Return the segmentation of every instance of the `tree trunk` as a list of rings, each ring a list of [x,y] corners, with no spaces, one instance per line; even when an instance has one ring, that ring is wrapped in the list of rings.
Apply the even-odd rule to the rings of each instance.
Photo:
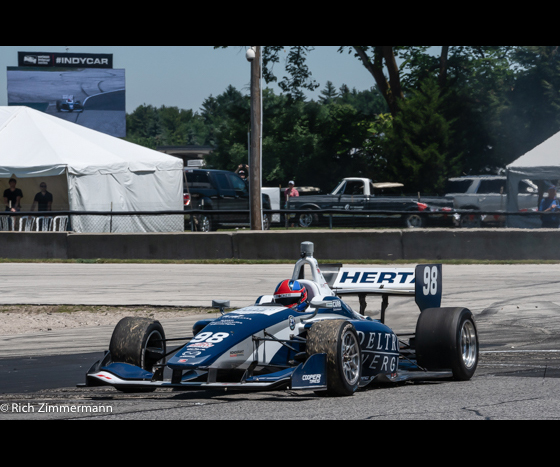
[[[440,61],[441,64],[440,69],[439,82],[441,88],[445,85],[447,79],[448,63],[449,50],[450,46],[442,46],[442,51]]]
[[[373,59],[367,55],[366,49],[362,46],[353,46],[359,57],[366,68],[373,76],[378,86],[388,105],[392,115],[395,116],[398,112],[398,100],[404,99],[400,76],[400,71],[394,53],[393,46],[374,46],[373,55]],[[389,79],[388,81],[384,73],[384,65],[388,71]]]

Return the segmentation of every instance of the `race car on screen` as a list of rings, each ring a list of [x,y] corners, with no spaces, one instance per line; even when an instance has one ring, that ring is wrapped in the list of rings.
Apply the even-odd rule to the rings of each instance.
[[[65,95],[62,100],[58,100],[56,104],[57,110],[58,112],[69,113],[80,113],[84,112],[84,106],[79,100],[75,100],[73,95]]]
[[[477,329],[472,313],[464,308],[441,308],[442,290],[442,265],[424,265],[411,269],[342,269],[324,275],[313,255],[313,243],[303,243],[301,259],[297,262],[292,278],[281,282],[274,295],[260,297],[254,305],[225,314],[223,310],[229,306],[229,302],[213,302],[222,309],[222,317],[198,322],[193,328],[193,337],[182,339],[166,339],[164,330],[159,322],[146,319],[126,318],[117,325],[112,337],[109,352],[87,372],[85,387],[110,386],[125,392],[148,392],[161,388],[184,390],[222,389],[247,391],[258,390],[309,390],[332,396],[351,396],[359,389],[372,384],[388,384],[416,380],[425,381],[443,379],[467,381],[473,377],[478,366],[479,352]],[[384,323],[389,296],[414,296],[420,312],[415,334],[399,336]],[[343,297],[350,294],[359,295],[361,299],[373,294],[383,296],[382,320],[367,318],[354,311],[344,302]],[[310,268],[312,277],[307,280],[303,278],[306,265]],[[173,343],[181,346],[170,351],[167,346]]]

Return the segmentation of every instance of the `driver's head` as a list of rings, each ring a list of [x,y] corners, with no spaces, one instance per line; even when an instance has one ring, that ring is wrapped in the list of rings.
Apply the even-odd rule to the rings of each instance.
[[[285,307],[298,310],[299,311],[304,311],[308,305],[307,301],[308,295],[306,288],[297,281],[289,280],[285,280],[278,285],[274,294],[275,302],[276,303]]]

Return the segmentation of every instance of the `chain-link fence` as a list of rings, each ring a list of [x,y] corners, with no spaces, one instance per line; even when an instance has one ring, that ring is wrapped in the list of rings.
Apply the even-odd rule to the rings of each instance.
[[[118,212],[69,212],[47,213],[3,213],[0,217],[0,231],[29,232],[61,232],[94,233],[160,233],[183,232],[185,228],[185,216],[183,212]]]
[[[0,214],[0,231],[27,232],[123,233],[164,233],[189,231],[196,232],[208,232],[223,229],[249,228],[250,213],[244,210],[234,211],[189,210],[185,211],[147,212],[99,212],[5,213]],[[544,213],[529,211],[513,213],[472,211],[443,209],[432,211],[352,211],[328,210],[276,211],[268,210],[264,211],[263,222],[264,229],[304,229],[321,228],[325,229],[352,228],[459,228],[505,227],[510,216],[521,217],[530,228],[541,228],[552,225],[560,225],[560,213]]]

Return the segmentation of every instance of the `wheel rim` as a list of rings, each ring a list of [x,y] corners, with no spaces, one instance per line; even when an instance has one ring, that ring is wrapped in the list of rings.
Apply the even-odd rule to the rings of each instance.
[[[357,384],[360,377],[360,365],[361,363],[360,358],[359,343],[353,332],[347,332],[344,336],[342,346],[342,362],[344,377],[350,386]]]
[[[163,337],[159,331],[153,331],[149,336],[146,342],[145,348],[143,349],[142,358],[143,359],[142,366],[145,370],[146,369],[151,372],[151,368],[147,368],[154,365],[165,356],[165,344],[163,341]]]
[[[407,220],[407,224],[409,228],[418,228],[422,227],[422,218],[419,216],[415,215],[411,215]]]
[[[210,232],[210,221],[208,217],[204,216],[203,215],[200,219],[200,228],[201,232]]]
[[[300,226],[304,228],[307,228],[311,226],[313,222],[313,215],[311,214],[304,214],[300,216]]]
[[[471,321],[466,321],[462,328],[461,335],[461,339],[462,353],[463,361],[467,369],[471,369],[475,367],[478,359],[478,345],[475,327]]]

